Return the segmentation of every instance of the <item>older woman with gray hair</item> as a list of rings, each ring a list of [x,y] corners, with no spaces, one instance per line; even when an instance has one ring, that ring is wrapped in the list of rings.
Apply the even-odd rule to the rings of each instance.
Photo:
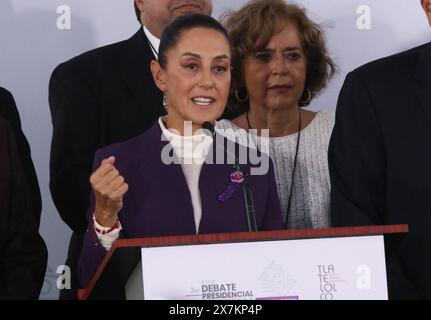
[[[284,218],[284,225],[286,229],[320,228],[329,226],[330,181],[327,160],[327,151],[330,137],[334,123],[334,117],[332,113],[308,111],[304,109],[325,86],[335,72],[335,66],[328,54],[323,33],[321,27],[308,18],[304,10],[295,5],[287,4],[282,0],[255,0],[249,2],[239,10],[229,12],[221,18],[233,43],[233,65],[232,84],[229,105],[231,121],[226,120],[218,121],[217,130],[234,130],[236,142],[268,151],[274,163],[278,193]],[[265,130],[269,135],[269,139],[261,139]]]

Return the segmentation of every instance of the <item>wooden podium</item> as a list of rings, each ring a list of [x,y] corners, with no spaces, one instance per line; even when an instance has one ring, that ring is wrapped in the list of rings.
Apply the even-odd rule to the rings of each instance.
[[[306,242],[311,248],[332,238],[336,243],[352,239],[361,239],[377,237],[384,239],[384,248],[380,255],[384,265],[384,259],[397,247],[397,240],[408,231],[408,225],[390,225],[388,226],[372,226],[317,229],[269,231],[255,232],[228,233],[182,236],[173,236],[153,238],[129,239],[121,239],[116,241],[105,257],[86,289],[79,290],[79,299],[126,299],[125,287],[142,258],[142,248],[168,248],[172,250],[190,248],[201,245],[222,245],[232,246],[240,244],[250,246],[264,244],[268,246],[272,243],[289,245],[297,240],[314,240],[314,242]],[[303,259],[307,258],[303,255],[296,255],[290,259],[301,265]],[[341,250],[339,259],[350,259],[356,255],[353,251],[349,258]],[[140,270],[141,276],[135,286],[143,288],[144,276]],[[331,278],[336,282],[348,281],[338,275],[338,279]],[[294,243],[301,251],[302,241],[297,241]],[[283,257],[284,251],[275,254]],[[256,257],[251,258],[259,259],[260,254],[256,253]],[[323,291],[323,281],[319,286]],[[173,296],[173,299],[181,299],[181,297]],[[381,280],[386,284],[386,278]]]

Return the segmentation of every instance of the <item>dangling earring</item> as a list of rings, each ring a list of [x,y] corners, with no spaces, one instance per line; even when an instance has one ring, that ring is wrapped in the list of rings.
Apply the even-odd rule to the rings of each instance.
[[[235,89],[235,96],[238,102],[243,103],[247,101],[249,97],[247,91],[246,94],[245,98],[240,99],[242,98],[240,98],[238,93],[238,89]]]
[[[168,109],[168,104],[166,92],[163,92],[163,106],[167,113]]]
[[[306,90],[307,96],[308,97],[304,100],[300,99],[299,102],[301,106],[307,106],[310,102],[312,98],[312,94],[310,89],[307,88]]]

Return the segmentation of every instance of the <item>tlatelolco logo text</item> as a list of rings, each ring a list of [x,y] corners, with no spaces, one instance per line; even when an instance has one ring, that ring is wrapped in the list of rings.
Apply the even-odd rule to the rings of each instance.
[[[338,292],[338,288],[337,285],[342,282],[346,282],[346,280],[342,278],[336,271],[335,265],[329,264],[331,265],[317,265],[318,271],[318,276],[320,283],[320,300],[333,300],[336,296]]]

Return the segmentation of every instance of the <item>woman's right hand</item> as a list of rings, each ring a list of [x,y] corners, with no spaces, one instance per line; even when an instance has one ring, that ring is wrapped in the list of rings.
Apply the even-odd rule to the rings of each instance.
[[[91,187],[95,195],[95,219],[102,227],[112,227],[117,221],[119,212],[122,208],[123,204],[123,196],[128,190],[128,185],[115,167],[114,165],[115,157],[111,157],[103,160],[99,168],[95,171],[93,173],[90,178]]]

